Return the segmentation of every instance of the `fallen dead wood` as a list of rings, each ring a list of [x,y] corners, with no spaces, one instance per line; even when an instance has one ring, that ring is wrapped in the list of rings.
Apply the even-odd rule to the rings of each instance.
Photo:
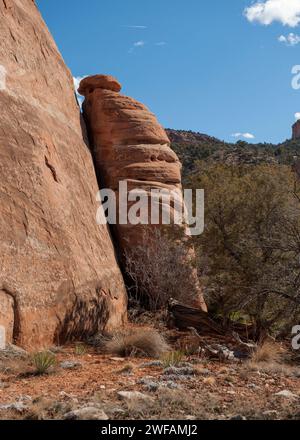
[[[234,323],[232,322],[225,326],[220,322],[210,317],[209,314],[200,309],[185,305],[173,299],[170,299],[168,305],[169,325],[177,328],[180,330],[187,330],[191,328],[196,329],[199,335],[212,335],[229,336],[231,337],[240,343],[247,345],[240,338],[246,339],[246,341],[255,339],[255,330],[253,326],[248,326],[241,324]]]
[[[170,325],[175,327],[181,330],[185,330],[191,328],[196,329],[199,334],[214,334],[225,335],[225,331],[220,325],[210,318],[208,314],[200,309],[187,306],[171,298],[168,303],[168,307],[169,321]]]

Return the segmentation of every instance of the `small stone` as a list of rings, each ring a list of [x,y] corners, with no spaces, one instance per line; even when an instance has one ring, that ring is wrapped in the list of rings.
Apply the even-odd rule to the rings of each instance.
[[[236,415],[232,417],[231,416],[230,420],[242,421],[246,421],[247,419],[247,418],[241,415]]]
[[[283,397],[288,399],[295,400],[295,399],[299,399],[299,396],[295,394],[288,390],[283,390],[283,391],[276,393],[275,396]]]
[[[263,411],[263,415],[268,416],[276,416],[278,415],[278,411],[274,410],[268,410],[264,412]]]
[[[21,413],[27,410],[28,408],[28,406],[22,402],[13,402],[15,403],[11,403],[4,405],[0,405],[0,411],[10,411],[12,410]]]
[[[63,416],[64,420],[106,420],[110,419],[108,417],[103,410],[100,409],[95,407],[86,407],[84,408],[78,409],[67,413]]]
[[[254,389],[260,389],[260,387],[253,383],[251,383],[247,385],[248,388],[256,390]]]
[[[163,381],[175,381],[173,382],[182,381],[190,381],[195,377],[193,376],[179,375],[173,374],[171,375],[162,375],[160,379]]]
[[[163,367],[163,362],[158,360],[156,361],[146,362],[140,365],[140,368],[157,367]]]
[[[180,389],[182,388],[181,385],[180,385],[177,383],[173,381],[169,381],[167,382],[161,385],[163,385],[163,386],[168,388],[171,389]]]
[[[81,362],[77,361],[65,361],[60,364],[60,366],[61,368],[66,369],[76,369],[82,367],[82,366]]]
[[[145,390],[151,392],[155,392],[159,389],[160,385],[159,383],[151,381],[147,382],[144,385]]]
[[[116,415],[121,414],[119,415],[125,414],[125,411],[123,409],[119,408],[115,407],[117,408],[110,409],[109,412],[109,413],[113,415]]]
[[[64,391],[61,391],[59,394],[60,397],[68,399],[73,399],[73,396],[72,396]]]
[[[163,373],[165,375],[169,375],[188,376],[192,376],[197,374],[197,369],[189,367],[184,367],[180,368],[174,367],[169,367],[165,369]]]

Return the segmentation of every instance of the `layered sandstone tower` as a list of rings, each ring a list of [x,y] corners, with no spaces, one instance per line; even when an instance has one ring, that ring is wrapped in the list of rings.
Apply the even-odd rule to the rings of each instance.
[[[164,189],[181,194],[181,165],[177,156],[170,148],[170,142],[165,131],[158,122],[155,116],[149,111],[147,107],[133,99],[120,94],[121,86],[114,77],[102,75],[94,75],[81,81],[78,92],[85,97],[83,108],[84,117],[88,128],[96,169],[101,181],[101,185],[114,191],[118,200],[120,182],[126,182],[128,190],[142,190],[148,193],[154,189]],[[114,228],[117,244],[123,256],[125,251],[132,249],[136,246],[145,245],[145,230],[150,234],[154,229],[149,219],[149,225],[140,227],[132,224],[117,224]],[[195,288],[191,295],[196,302],[206,309],[196,272],[192,273]],[[171,202],[167,200],[161,201],[161,205]],[[186,264],[189,264],[188,254]]]
[[[126,319],[126,294],[122,276],[118,266],[108,228],[96,224],[98,186],[92,159],[87,142],[83,135],[84,126],[74,94],[72,77],[65,65],[33,1],[29,0],[0,0],[0,102],[1,110],[0,133],[0,326],[5,328],[8,342],[14,342],[28,348],[44,347],[71,338],[78,338],[106,329],[119,328]]]

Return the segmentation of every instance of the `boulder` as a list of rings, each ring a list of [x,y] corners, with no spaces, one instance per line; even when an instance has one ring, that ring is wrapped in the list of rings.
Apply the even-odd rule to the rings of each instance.
[[[96,89],[103,89],[110,90],[116,92],[120,92],[121,90],[121,84],[113,77],[109,75],[94,75],[82,80],[79,87],[78,92],[82,95],[87,95],[92,92]]]
[[[63,418],[65,420],[107,420],[109,419],[105,412],[97,407],[94,407],[90,406],[92,407],[87,407],[79,409],[66,413]]]
[[[98,185],[84,125],[75,96],[72,77],[43,21],[33,0],[0,0],[0,103],[2,111],[0,125],[0,323],[6,329],[7,342],[14,342],[27,348],[42,348],[60,342],[119,327],[126,321],[126,294],[122,276],[116,260],[113,244],[107,226],[98,226],[96,221]]]

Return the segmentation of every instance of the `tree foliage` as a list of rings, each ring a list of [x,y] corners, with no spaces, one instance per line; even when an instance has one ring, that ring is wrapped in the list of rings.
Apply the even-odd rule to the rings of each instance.
[[[231,166],[219,164],[209,165],[203,162],[198,164],[196,174],[189,180],[194,188],[204,188],[206,200],[205,205],[206,212],[205,233],[193,241],[197,250],[199,270],[201,274],[207,300],[211,309],[225,318],[231,316],[246,317],[256,323],[258,330],[271,328],[277,332],[296,324],[300,317],[300,200],[299,183],[290,167],[277,165],[241,166]]]

